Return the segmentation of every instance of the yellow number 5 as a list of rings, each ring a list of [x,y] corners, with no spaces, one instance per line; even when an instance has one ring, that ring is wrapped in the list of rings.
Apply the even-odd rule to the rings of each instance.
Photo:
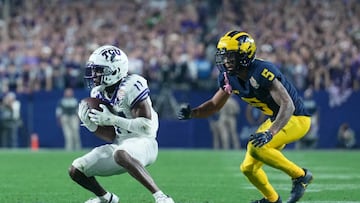
[[[266,68],[262,71],[261,75],[271,81],[273,80],[275,76],[274,75],[274,74],[267,69]]]
[[[267,104],[266,104],[254,97],[252,98],[248,98],[242,97],[242,101],[243,100],[248,103],[252,106],[257,108],[259,109],[266,115],[272,116],[274,114],[272,110],[269,108]]]

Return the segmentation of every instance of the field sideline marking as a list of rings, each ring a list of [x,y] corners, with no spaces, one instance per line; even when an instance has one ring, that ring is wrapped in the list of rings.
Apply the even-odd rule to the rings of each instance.
[[[314,184],[310,184],[309,188],[306,190],[309,192],[316,192],[325,191],[342,189],[353,190],[360,189],[360,185],[352,184],[324,184],[312,183]],[[291,188],[291,184],[289,181],[289,184],[282,184],[284,183],[278,184],[275,183],[272,185],[276,185],[276,188],[279,190],[288,190]],[[241,188],[248,189],[254,189],[254,186],[251,185],[241,184],[243,187]]]
[[[300,201],[303,203],[360,203],[359,201]]]

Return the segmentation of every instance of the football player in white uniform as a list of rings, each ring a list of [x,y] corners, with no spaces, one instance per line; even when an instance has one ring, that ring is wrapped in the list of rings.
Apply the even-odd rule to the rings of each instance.
[[[104,111],[98,111],[94,109],[90,110],[87,104],[82,102],[79,105],[79,110],[78,114],[83,124],[90,132],[95,132],[99,126],[103,126],[107,125],[114,126],[116,131],[116,137],[112,144],[106,144],[95,148],[85,155],[74,160],[69,170],[70,177],[77,183],[86,189],[98,196],[85,202],[88,203],[119,203],[119,197],[105,190],[94,177],[99,176],[110,176],[119,174],[128,173],[152,193],[156,203],[174,203],[173,199],[162,192],[148,172],[145,167],[155,162],[158,154],[158,145],[156,138],[158,127],[158,116],[152,107],[152,103],[149,96],[149,90],[146,79],[141,76],[134,74],[128,75],[128,60],[126,54],[118,48],[110,45],[105,45],[95,50],[90,56],[85,73],[85,79],[88,81],[91,88],[91,97],[97,97],[110,103],[113,108],[112,112],[104,105],[99,105]]]

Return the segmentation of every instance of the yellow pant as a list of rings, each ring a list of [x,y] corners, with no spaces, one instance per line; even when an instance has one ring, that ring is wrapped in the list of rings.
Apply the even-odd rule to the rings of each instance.
[[[269,166],[280,170],[286,173],[292,178],[296,178],[304,175],[303,169],[286,158],[281,152],[285,145],[300,139],[306,134],[310,127],[311,118],[307,116],[292,116],[287,124],[278,133],[274,135],[272,140],[261,148],[255,147],[249,142],[247,146],[247,151],[244,159],[240,167],[241,170],[249,180],[263,195],[267,199],[272,202],[275,202],[278,198],[278,194],[269,182],[267,177],[262,167],[264,163]],[[267,119],[258,129],[257,132],[262,132],[270,128],[272,124],[271,120]]]

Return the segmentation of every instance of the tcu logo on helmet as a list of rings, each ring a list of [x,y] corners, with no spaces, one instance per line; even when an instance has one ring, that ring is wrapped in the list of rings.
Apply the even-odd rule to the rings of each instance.
[[[119,56],[121,55],[121,51],[117,49],[106,49],[102,51],[101,54],[103,57],[104,55],[104,58],[108,61],[114,62],[114,60],[117,55]]]

